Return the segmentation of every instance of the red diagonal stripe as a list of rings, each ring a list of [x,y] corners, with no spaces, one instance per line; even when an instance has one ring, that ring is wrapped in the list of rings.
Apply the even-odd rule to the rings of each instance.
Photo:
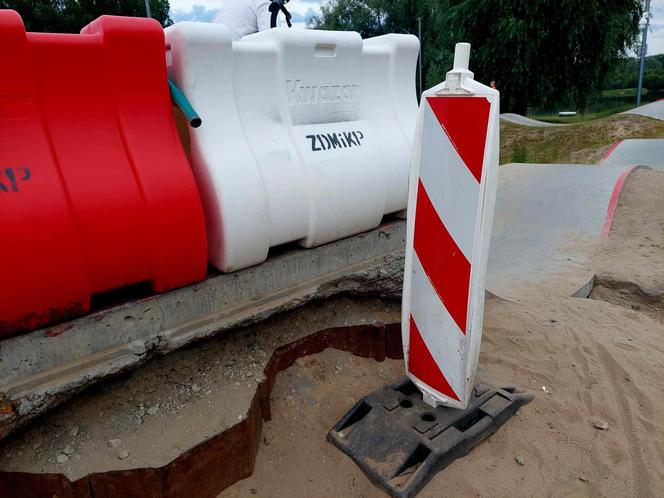
[[[432,388],[458,401],[459,399],[435,361],[423,339],[412,315],[410,316],[409,351],[409,372]]]
[[[433,205],[421,181],[419,181],[416,208],[414,238],[414,249],[427,275],[443,304],[464,334],[466,333],[466,321],[471,265],[448,232]],[[475,212],[468,215],[473,217]]]
[[[487,134],[490,104],[486,97],[427,97],[428,102],[441,125],[462,159],[477,181],[481,181],[482,168]]]

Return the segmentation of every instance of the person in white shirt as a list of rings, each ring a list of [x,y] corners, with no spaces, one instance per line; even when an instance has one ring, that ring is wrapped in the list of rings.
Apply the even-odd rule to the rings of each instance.
[[[230,30],[233,36],[233,40],[238,40],[247,35],[271,28],[271,14],[270,10],[271,0],[225,0],[224,4],[213,20],[216,23],[221,23],[227,26]],[[289,0],[282,0],[281,5]]]

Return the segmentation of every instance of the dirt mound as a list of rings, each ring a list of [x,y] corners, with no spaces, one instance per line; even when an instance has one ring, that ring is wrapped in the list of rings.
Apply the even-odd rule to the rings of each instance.
[[[593,164],[598,163],[613,144],[623,139],[664,138],[664,121],[642,116],[620,114],[596,120],[565,126],[543,128],[523,126],[501,122],[500,164],[506,163]]]

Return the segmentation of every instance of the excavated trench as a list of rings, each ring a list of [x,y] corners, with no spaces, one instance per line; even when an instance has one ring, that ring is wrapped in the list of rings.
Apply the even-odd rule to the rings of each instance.
[[[596,276],[594,280],[594,285],[588,298],[603,301],[642,313],[664,324],[664,294],[652,294],[645,291],[637,284],[633,282],[624,281],[604,276]]]
[[[33,497],[56,496],[60,498],[109,497],[215,497],[224,489],[252,474],[261,436],[263,422],[271,418],[270,396],[278,373],[287,369],[299,358],[319,353],[329,348],[336,349],[381,362],[387,359],[399,359],[403,357],[401,339],[400,322],[384,323],[326,328],[275,348],[263,368],[264,377],[256,386],[247,411],[242,420],[184,452],[168,464],[158,467],[144,467],[93,473],[72,481],[63,473],[51,473],[0,471],[0,496]]]

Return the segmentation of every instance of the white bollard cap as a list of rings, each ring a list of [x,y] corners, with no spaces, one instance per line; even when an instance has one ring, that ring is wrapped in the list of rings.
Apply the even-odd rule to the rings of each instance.
[[[450,94],[448,93],[466,94],[473,92],[463,84],[469,80],[473,80],[474,74],[468,69],[469,65],[470,50],[471,46],[469,43],[462,42],[456,44],[455,51],[453,69],[447,73],[444,87],[436,93],[438,94]]]
[[[467,43],[463,42],[464,43],[457,43],[455,47],[454,63],[453,67],[453,71],[465,70],[469,70],[469,61],[471,44]]]

